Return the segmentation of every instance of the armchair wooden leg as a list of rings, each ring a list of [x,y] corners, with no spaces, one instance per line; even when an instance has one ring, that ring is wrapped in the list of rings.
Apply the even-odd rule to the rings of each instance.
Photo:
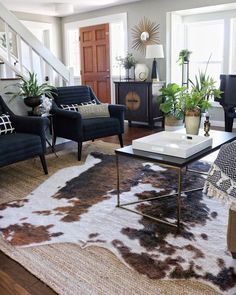
[[[55,148],[56,140],[57,137],[53,134],[52,139],[52,147]]]
[[[118,136],[119,138],[120,146],[123,147],[123,141],[122,134],[119,134]]]
[[[48,173],[47,164],[46,165],[45,155],[43,154],[44,155],[40,155],[40,159],[43,167],[44,172],[47,176]]]
[[[78,161],[81,161],[82,145],[82,142],[78,142]]]

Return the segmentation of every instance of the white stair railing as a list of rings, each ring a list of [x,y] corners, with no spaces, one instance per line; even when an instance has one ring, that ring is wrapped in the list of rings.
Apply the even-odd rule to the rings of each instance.
[[[14,74],[18,75],[27,76],[28,71],[37,73],[37,77],[40,83],[47,81],[52,85],[56,86],[73,85],[73,73],[59,60],[17,19],[16,16],[6,9],[5,6],[0,3],[0,60],[4,62],[6,68],[11,70]]]

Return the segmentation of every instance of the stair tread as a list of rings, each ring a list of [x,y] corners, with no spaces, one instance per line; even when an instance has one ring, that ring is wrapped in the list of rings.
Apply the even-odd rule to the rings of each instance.
[[[21,80],[21,78],[19,77],[13,77],[9,78],[0,78],[0,80]]]

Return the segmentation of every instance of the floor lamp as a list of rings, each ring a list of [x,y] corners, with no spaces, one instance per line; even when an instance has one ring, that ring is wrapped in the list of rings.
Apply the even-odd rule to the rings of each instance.
[[[153,44],[151,45],[147,45],[146,48],[146,58],[153,58],[152,68],[152,72],[151,77],[152,81],[155,82],[160,81],[159,78],[159,76],[157,68],[157,63],[156,59],[159,58],[164,58],[163,44]]]

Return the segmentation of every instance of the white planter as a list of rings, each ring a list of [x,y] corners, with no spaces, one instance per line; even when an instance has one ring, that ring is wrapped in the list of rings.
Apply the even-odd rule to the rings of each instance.
[[[201,116],[185,116],[185,121],[186,133],[189,134],[194,135],[198,135],[200,124],[200,122]]]
[[[165,131],[175,131],[183,128],[183,120],[177,120],[175,117],[171,116],[165,116]]]
[[[135,67],[135,80],[140,81],[144,81],[148,78],[149,70],[146,64],[136,64]]]

